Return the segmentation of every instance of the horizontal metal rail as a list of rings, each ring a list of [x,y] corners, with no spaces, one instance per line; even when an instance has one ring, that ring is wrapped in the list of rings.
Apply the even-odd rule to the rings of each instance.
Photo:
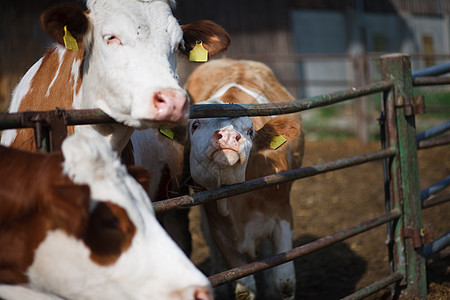
[[[449,135],[441,137],[427,140],[423,140],[418,143],[418,149],[425,149],[450,144],[450,135]]]
[[[437,85],[450,84],[450,77],[419,77],[414,79],[413,80],[413,86],[428,86]]]
[[[420,194],[421,201],[423,202],[431,196],[431,195],[436,194],[443,190],[450,185],[450,176],[447,176],[447,177],[436,183],[421,191]]]
[[[241,183],[224,186],[216,189],[204,191],[193,194],[156,202],[152,203],[157,214],[174,209],[179,209],[193,206],[216,200],[241,194],[255,190],[304,178],[327,172],[357,165],[393,156],[397,153],[395,148],[386,149],[333,161],[317,165],[287,171],[251,180]]]
[[[444,234],[425,247],[424,248],[424,256],[427,258],[431,258],[432,255],[442,250],[447,247],[450,243],[450,231]]]
[[[442,75],[450,72],[450,63],[445,63],[441,64],[422,69],[418,70],[416,70],[411,73],[413,80],[418,77],[428,77]]]
[[[450,199],[450,193],[446,193],[446,194],[436,196],[430,199],[425,200],[422,204],[422,208],[425,209],[441,204],[449,201]]]
[[[98,124],[117,123],[114,119],[99,109],[80,109],[76,110],[63,110],[67,116],[67,125],[79,125]],[[23,113],[19,112],[20,113],[0,113],[0,130],[19,128],[33,128],[33,125],[24,125]],[[37,114],[40,112],[34,112]]]
[[[230,117],[251,116],[264,116],[285,114],[292,113],[323,106],[371,94],[388,90],[392,87],[391,81],[380,81],[366,86],[321,95],[309,98],[273,104],[222,104],[190,105],[190,118]],[[117,123],[114,119],[99,109],[84,109],[80,110],[66,110],[68,125],[79,125],[96,124]],[[28,124],[24,126],[23,113],[2,113],[0,116],[0,130],[19,128],[32,128],[33,126]]]
[[[272,104],[213,104],[203,105],[199,104],[190,106],[190,119],[200,118],[223,117],[258,116],[266,116],[292,113],[337,103],[351,99],[389,90],[392,86],[391,81],[380,81],[361,87],[348,89],[332,93],[325,94],[304,99]]]
[[[386,223],[397,219],[401,216],[401,212],[394,210],[393,211],[386,213],[367,221],[365,221],[354,226],[319,239],[313,242],[297,247],[285,252],[276,255],[269,258],[254,262],[213,275],[208,278],[214,287],[255,273],[261,271],[268,269],[287,262],[323,248],[342,241],[359,234]]]
[[[450,130],[450,121],[447,122],[422,132],[416,135],[416,141],[418,142],[429,139],[433,137],[438,136],[444,133],[449,130]]]
[[[368,296],[373,294],[378,291],[394,283],[398,282],[402,280],[404,276],[402,274],[398,273],[394,273],[382,279],[375,282],[364,288],[341,299],[342,300],[357,300],[362,299]]]

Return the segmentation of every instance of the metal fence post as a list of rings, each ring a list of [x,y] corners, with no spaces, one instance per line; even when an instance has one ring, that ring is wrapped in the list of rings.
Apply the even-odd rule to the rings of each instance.
[[[404,54],[393,54],[380,57],[383,80],[392,80],[394,87],[384,100],[386,115],[386,130],[388,147],[397,147],[397,154],[390,163],[390,175],[391,181],[390,188],[392,207],[402,210],[402,218],[394,224],[393,230],[395,239],[394,243],[395,249],[394,265],[395,271],[404,274],[405,281],[401,282],[407,296],[413,298],[426,299],[427,292],[425,262],[423,254],[423,233],[418,166],[417,159],[417,148],[415,134],[415,122],[412,101],[413,95],[410,58]]]

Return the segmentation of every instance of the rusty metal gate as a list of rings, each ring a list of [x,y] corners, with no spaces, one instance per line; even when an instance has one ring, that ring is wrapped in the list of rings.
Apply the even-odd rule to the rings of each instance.
[[[173,209],[185,208],[267,187],[377,160],[383,160],[384,179],[386,210],[384,214],[304,245],[266,259],[235,268],[209,277],[213,286],[220,285],[278,265],[349,238],[387,223],[389,238],[388,246],[390,270],[389,275],[346,297],[343,299],[361,299],[391,285],[393,295],[403,291],[407,296],[425,299],[427,294],[426,271],[426,258],[449,245],[449,232],[425,247],[424,237],[426,230],[422,223],[422,210],[449,200],[450,194],[446,194],[432,197],[450,184],[450,176],[421,192],[419,186],[419,177],[416,150],[450,143],[450,136],[441,134],[450,129],[450,122],[416,135],[415,124],[415,115],[423,109],[424,103],[423,97],[413,97],[413,86],[450,84],[450,77],[429,77],[450,72],[450,64],[443,65],[418,71],[412,73],[409,55],[399,54],[381,56],[382,80],[365,86],[295,101],[273,104],[262,104],[192,105],[190,112],[191,118],[252,116],[276,115],[297,112],[349,100],[376,93],[382,93],[380,124],[381,149],[377,151],[267,176],[236,184],[161,201],[153,204],[157,213],[164,212]],[[44,152],[58,150],[66,134],[66,126],[70,125],[111,123],[115,121],[100,110],[54,110],[56,111],[0,114],[0,129],[23,128],[34,128],[38,147]]]

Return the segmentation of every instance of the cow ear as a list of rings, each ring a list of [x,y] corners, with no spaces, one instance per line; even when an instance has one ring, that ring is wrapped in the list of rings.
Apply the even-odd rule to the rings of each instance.
[[[300,125],[295,121],[287,117],[283,116],[281,117],[277,117],[270,120],[259,130],[256,133],[253,143],[252,151],[269,150],[275,150],[284,147],[291,141],[300,135]],[[282,136],[281,141],[287,140],[283,143],[282,142],[276,143],[275,147],[271,146],[271,143],[275,140],[273,139],[281,136]]]
[[[44,30],[52,39],[62,45],[64,45],[64,41],[63,38],[65,34],[64,26],[76,40],[79,44],[81,42],[88,29],[88,20],[81,7],[71,3],[61,3],[53,6],[44,11],[41,15],[40,20]]]
[[[113,263],[119,258],[121,253],[127,250],[131,245],[132,239],[136,232],[136,228],[130,219],[125,209],[119,206],[109,202],[99,202],[90,214],[83,240],[86,245],[91,251],[91,259],[101,265],[109,265]]]
[[[184,49],[180,49],[183,54],[188,55],[191,50],[196,46],[198,40],[203,43],[203,47],[208,51],[209,57],[214,56],[224,51],[228,48],[231,43],[231,39],[227,31],[222,27],[214,22],[207,20],[201,20],[193,23],[181,26],[183,33],[184,45]]]
[[[147,195],[150,191],[150,183],[151,177],[150,172],[146,169],[140,166],[134,165],[127,165],[127,170],[130,175],[142,186],[147,193]]]

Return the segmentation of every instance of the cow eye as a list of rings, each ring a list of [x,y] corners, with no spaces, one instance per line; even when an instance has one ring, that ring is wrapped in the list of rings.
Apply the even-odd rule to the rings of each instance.
[[[105,41],[106,41],[108,45],[115,44],[122,45],[122,43],[120,39],[116,36],[112,35],[106,35],[103,37]]]
[[[254,132],[252,128],[250,128],[249,130],[248,128],[247,135],[249,135],[251,137],[252,137]]]
[[[200,128],[201,122],[199,120],[195,120],[192,124],[191,129],[192,129],[192,133],[199,128]]]

